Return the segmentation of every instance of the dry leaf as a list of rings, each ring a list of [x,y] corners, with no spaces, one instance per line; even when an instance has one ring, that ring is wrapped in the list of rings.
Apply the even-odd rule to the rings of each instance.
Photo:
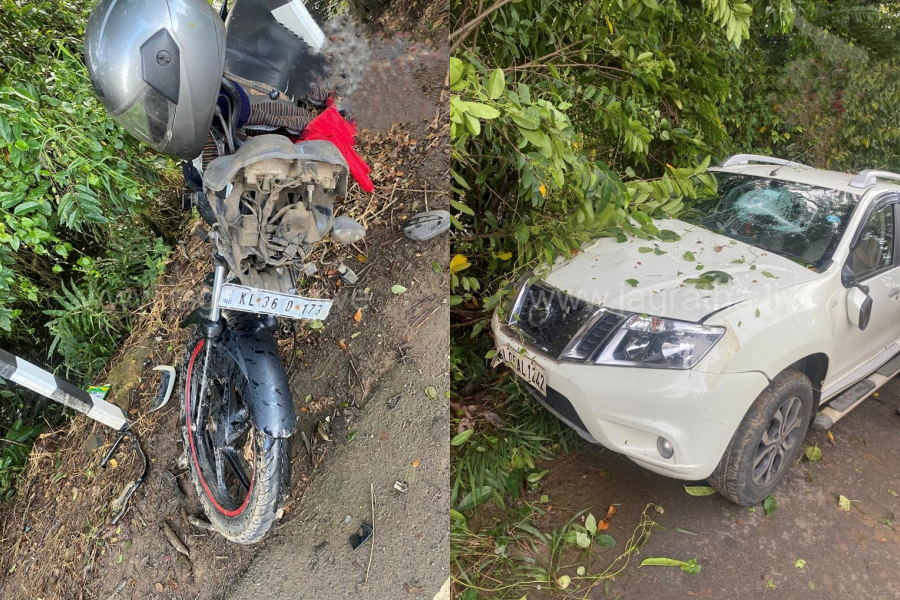
[[[833,444],[835,443],[833,434],[832,434],[830,430],[829,429],[826,433],[826,436],[829,442]]]
[[[109,464],[112,468],[116,468],[118,467],[118,463],[116,459],[115,458],[111,458],[113,459],[110,459]]]
[[[361,253],[357,255],[357,260],[362,263],[367,263],[367,257]]]
[[[362,318],[362,312],[361,308],[356,311],[356,312],[353,317],[354,321],[358,323],[361,322]]]
[[[418,466],[420,461],[417,459],[413,461],[412,465],[413,467],[417,467]]]
[[[720,252],[723,250],[724,246],[720,245],[718,245],[714,247],[715,252],[719,253]]]
[[[597,531],[603,531],[607,530],[610,524],[610,519],[616,512],[615,506],[610,505],[607,514],[605,518],[598,522],[597,527]]]
[[[347,347],[346,343],[342,340],[339,341],[339,346],[341,349],[342,350],[346,350],[347,348]]]

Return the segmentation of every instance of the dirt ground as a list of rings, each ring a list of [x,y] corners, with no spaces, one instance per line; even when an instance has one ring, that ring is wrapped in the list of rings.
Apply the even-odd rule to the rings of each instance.
[[[780,598],[875,599],[900,598],[900,468],[900,417],[894,411],[900,404],[900,381],[890,381],[875,398],[870,398],[832,428],[833,444],[821,432],[809,432],[804,446],[818,444],[823,458],[815,465],[804,459],[794,466],[789,477],[775,493],[778,508],[768,517],[760,504],[750,510],[736,506],[719,496],[692,497],[684,491],[682,482],[658,476],[613,453],[590,447],[544,466],[551,469],[539,494],[547,494],[554,509],[537,524],[544,531],[561,525],[580,510],[591,507],[594,514],[604,514],[610,503],[618,507],[608,532],[619,544],[602,554],[610,560],[623,551],[622,542],[628,539],[647,503],[658,503],[664,513],[649,512],[659,526],[626,570],[607,586],[597,586],[586,598]],[[693,576],[677,568],[637,567],[645,557],[668,557],[686,561],[696,557],[703,570]],[[849,512],[842,511],[837,504],[840,494],[853,501]],[[528,592],[528,600],[560,597],[546,592]],[[570,590],[575,598],[585,594]]]
[[[412,243],[399,232],[403,220],[418,211],[448,206],[448,126],[440,111],[447,60],[445,47],[434,41],[447,33],[434,28],[443,8],[437,3],[419,12],[415,28],[393,13],[405,14],[402,0],[356,27],[352,13],[343,29],[329,29],[336,52],[355,52],[360,44],[371,46],[364,63],[346,71],[362,74],[355,87],[337,85],[342,101],[352,106],[360,131],[358,150],[371,167],[376,193],[366,197],[355,187],[337,211],[359,218],[369,228],[365,240],[350,249],[324,244],[319,274],[313,283],[336,300],[331,315],[319,332],[284,324],[277,337],[289,372],[299,423],[293,440],[293,484],[284,517],[268,539],[251,547],[238,546],[192,523],[200,511],[182,457],[177,396],[159,413],[143,415],[155,393],[154,364],[180,365],[186,333],[177,323],[207,295],[208,247],[189,234],[176,250],[153,302],[147,306],[107,377],[116,384],[114,400],[129,407],[151,464],[150,474],[118,528],[109,526],[109,503],[138,472],[137,458],[127,446],[118,454],[115,466],[103,471],[98,465],[114,434],[78,416],[63,430],[43,435],[33,454],[18,498],[0,509],[0,598],[143,598],[206,598],[243,597],[269,568],[291,578],[293,599],[303,589],[316,589],[315,598],[436,596],[449,577],[446,516],[449,493],[449,452],[446,444],[449,310],[445,302],[450,248],[445,235],[426,243]],[[348,537],[363,521],[371,523],[369,500],[373,489],[376,500],[374,541],[352,553]],[[360,276],[356,285],[342,284],[335,270],[341,261]],[[352,31],[353,42],[341,45],[340,32]],[[334,64],[352,65],[354,58],[338,57]],[[410,101],[392,101],[400,88]],[[408,289],[398,296],[390,288],[397,283]],[[401,394],[394,410],[385,401]],[[397,480],[408,487],[405,493],[394,489]],[[179,542],[187,548],[186,556],[175,550]]]

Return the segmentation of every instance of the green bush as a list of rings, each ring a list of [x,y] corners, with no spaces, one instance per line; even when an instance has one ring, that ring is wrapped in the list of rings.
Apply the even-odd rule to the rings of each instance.
[[[21,2],[0,0],[0,10],[0,345],[37,362],[61,366],[64,375],[83,381],[90,379],[109,359],[118,340],[129,331],[132,311],[146,301],[170,251],[162,235],[178,227],[181,218],[174,213],[178,175],[171,162],[153,154],[116,126],[95,96],[82,61],[84,27],[92,2],[85,0]]]

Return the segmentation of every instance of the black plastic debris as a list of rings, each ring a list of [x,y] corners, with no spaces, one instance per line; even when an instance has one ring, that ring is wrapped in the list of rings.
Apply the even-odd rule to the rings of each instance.
[[[351,546],[354,551],[362,546],[372,537],[373,529],[368,523],[363,522],[356,533],[352,534],[349,539]]]
[[[387,400],[386,404],[388,409],[392,410],[396,408],[402,398],[401,394],[397,394]]]

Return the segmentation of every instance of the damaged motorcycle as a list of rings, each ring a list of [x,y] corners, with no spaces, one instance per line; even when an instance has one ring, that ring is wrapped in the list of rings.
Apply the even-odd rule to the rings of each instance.
[[[106,109],[121,126],[159,152],[183,159],[186,184],[183,208],[195,207],[210,227],[204,235],[212,249],[211,303],[194,311],[184,324],[194,325],[181,370],[182,428],[185,450],[197,494],[212,528],[236,543],[252,543],[264,537],[282,513],[290,485],[290,438],[297,426],[289,381],[274,336],[279,319],[326,319],[333,301],[324,297],[304,297],[304,277],[316,268],[309,260],[315,246],[328,236],[340,244],[356,243],[366,230],[348,217],[334,217],[334,200],[346,197],[351,175],[369,192],[368,168],[352,148],[355,127],[334,107],[331,93],[317,89],[302,90],[295,72],[302,57],[318,51],[324,37],[299,0],[240,0],[217,11],[205,0],[99,0],[86,29],[86,59],[91,82]]]

